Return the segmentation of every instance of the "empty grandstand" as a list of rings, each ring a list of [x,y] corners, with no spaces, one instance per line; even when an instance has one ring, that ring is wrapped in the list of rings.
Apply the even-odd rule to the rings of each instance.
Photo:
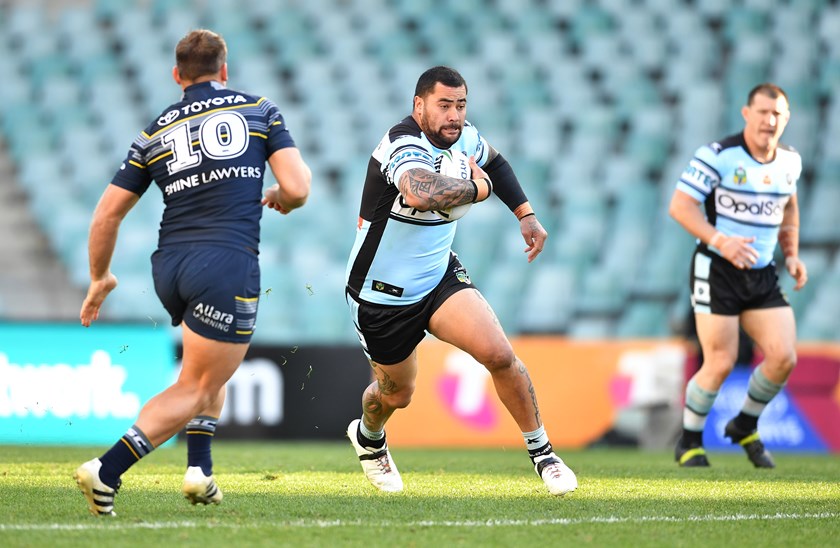
[[[752,85],[770,79],[789,92],[793,116],[783,140],[801,151],[806,168],[799,189],[802,212],[801,253],[811,273],[804,291],[792,295],[802,340],[840,340],[836,311],[840,306],[840,225],[834,217],[840,198],[840,100],[834,97],[840,78],[840,4],[827,0],[460,0],[95,0],[71,2],[24,0],[0,3],[0,193],[5,207],[0,238],[0,319],[75,319],[88,278],[86,236],[92,208],[137,132],[180,93],[169,77],[175,41],[192,28],[207,27],[222,33],[229,46],[231,86],[268,95],[279,105],[313,171],[312,197],[294,224],[266,210],[263,220],[263,290],[256,341],[349,342],[356,340],[343,299],[344,266],[352,243],[367,158],[388,124],[408,114],[416,78],[428,65],[449,64],[463,73],[470,87],[468,117],[512,163],[550,236],[547,249],[533,265],[526,264],[514,219],[497,200],[476,206],[460,224],[455,246],[510,334],[550,333],[582,338],[667,336],[680,333],[689,311],[687,273],[693,240],[667,216],[667,204],[680,172],[696,147],[740,129],[739,109]],[[125,220],[113,267],[122,284],[105,304],[106,319],[165,322],[167,317],[153,292],[148,258],[155,246],[162,205],[152,188]]]

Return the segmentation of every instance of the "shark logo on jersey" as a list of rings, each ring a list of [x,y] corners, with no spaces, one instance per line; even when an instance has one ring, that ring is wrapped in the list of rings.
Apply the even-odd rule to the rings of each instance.
[[[746,183],[747,179],[746,171],[742,166],[738,166],[738,168],[734,171],[733,180],[735,184],[741,185]]]

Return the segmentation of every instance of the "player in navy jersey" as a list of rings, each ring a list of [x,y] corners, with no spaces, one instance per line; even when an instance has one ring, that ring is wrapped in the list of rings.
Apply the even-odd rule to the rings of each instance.
[[[680,178],[670,204],[670,215],[698,240],[690,275],[691,297],[703,359],[701,367],[686,387],[682,435],[676,447],[675,458],[681,466],[704,467],[710,465],[701,441],[706,419],[721,386],[734,367],[738,352],[739,324],[761,350],[765,360],[752,371],[742,411],[725,426],[724,435],[744,448],[750,461],[757,467],[774,468],[774,461],[758,436],[758,417],[769,402],[782,389],[796,362],[796,331],[793,311],[780,288],[773,256],[778,242],[785,259],[785,268],[796,281],[795,290],[801,289],[807,281],[807,269],[798,256],[799,213],[796,190],[801,171],[801,157],[795,150],[778,142],[790,118],[788,98],[782,89],[772,83],[763,83],[752,89],[742,110],[745,126],[741,133],[699,148]]]
[[[439,66],[425,71],[417,81],[412,114],[389,129],[371,156],[363,190],[356,240],[347,267],[347,299],[362,347],[369,359],[376,379],[362,394],[362,418],[351,421],[346,431],[369,481],[381,491],[402,491],[403,483],[386,444],[384,425],[395,410],[406,407],[412,398],[418,366],[416,348],[427,332],[469,353],[490,372],[499,397],[520,428],[535,469],[553,495],[562,495],[577,488],[576,476],[553,451],[541,419],[535,391],[524,364],[518,359],[489,304],[484,300],[451,248],[457,222],[436,211],[487,199],[493,191],[517,217],[529,263],[542,251],[547,235],[533,211],[510,165],[466,120],[467,84],[456,70]],[[470,159],[471,179],[452,178],[435,172],[434,159],[445,150],[463,151]]]
[[[151,258],[155,288],[174,325],[182,325],[183,341],[182,369],[176,382],[144,405],[135,424],[105,454],[80,466],[74,475],[94,515],[113,515],[114,496],[121,483],[120,477],[130,466],[187,426],[188,464],[182,492],[192,503],[219,503],[223,497],[213,478],[210,445],[225,399],[225,385],[244,359],[254,329],[260,290],[260,274],[258,261],[259,227],[263,204],[284,214],[303,205],[309,194],[311,176],[276,106],[265,98],[227,89],[226,45],[221,36],[205,29],[186,34],[175,49],[174,81],[183,89],[182,99],[168,108],[135,139],[127,156],[101,198],[94,213],[89,238],[91,283],[79,317],[86,328],[99,317],[100,307],[107,296],[118,284],[109,267],[121,221],[154,181],[161,190],[165,208],[160,226],[158,248]],[[266,161],[278,183],[262,192]]]

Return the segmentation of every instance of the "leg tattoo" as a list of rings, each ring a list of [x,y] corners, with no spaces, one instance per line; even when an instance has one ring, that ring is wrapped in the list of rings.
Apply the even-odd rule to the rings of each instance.
[[[534,417],[538,424],[542,424],[541,417],[537,401],[536,392],[525,365],[516,357],[516,361],[519,373],[525,377],[527,381],[528,391],[531,397],[531,401],[534,409]]]

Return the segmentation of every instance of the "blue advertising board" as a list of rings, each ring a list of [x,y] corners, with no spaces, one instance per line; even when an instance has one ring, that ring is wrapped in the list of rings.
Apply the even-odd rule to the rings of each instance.
[[[766,406],[759,419],[758,426],[760,437],[769,450],[817,452],[826,452],[829,448],[811,425],[808,419],[785,388]],[[723,436],[726,423],[738,414],[745,400],[751,369],[744,367],[736,367],[722,386],[711,411],[708,416],[703,436],[704,446],[708,449],[730,449],[740,451],[740,447],[732,444],[731,440]]]
[[[158,326],[98,324],[86,329],[78,324],[0,323],[0,444],[61,444],[90,445],[111,444],[132,425],[144,403],[171,384],[176,360],[174,341],[168,329]]]

